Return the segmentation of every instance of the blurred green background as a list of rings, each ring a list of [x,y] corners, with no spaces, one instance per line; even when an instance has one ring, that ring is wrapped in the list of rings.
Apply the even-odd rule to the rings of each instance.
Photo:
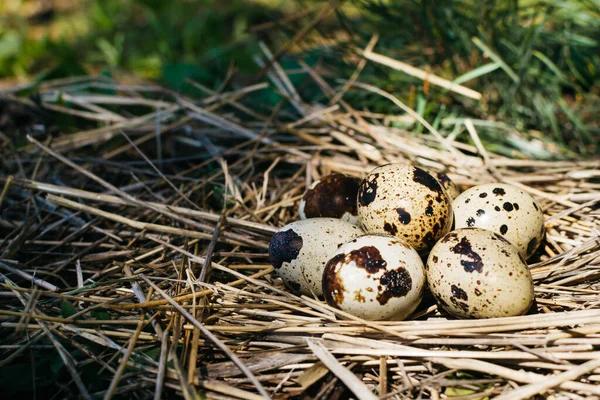
[[[306,83],[306,74],[297,73],[300,60],[317,69],[332,86],[338,86],[337,78],[349,79],[359,61],[354,49],[364,48],[375,33],[379,35],[375,51],[465,85],[483,93],[482,102],[474,102],[385,67],[369,63],[360,76],[361,81],[375,85],[395,95],[437,126],[450,129],[457,118],[474,117],[484,140],[493,150],[512,155],[546,158],[555,153],[590,156],[598,154],[600,95],[600,1],[483,0],[429,1],[403,0],[292,1],[278,0],[182,0],[173,2],[157,0],[5,0],[0,3],[0,88],[9,88],[23,81],[38,81],[70,76],[119,73],[159,82],[177,91],[193,95],[188,78],[217,90],[238,88],[262,79],[252,56],[261,53],[257,44],[263,40],[275,54],[285,48],[281,60],[307,103],[327,101],[317,87]],[[359,91],[350,91],[345,98],[358,109],[397,114],[399,110],[387,100]]]

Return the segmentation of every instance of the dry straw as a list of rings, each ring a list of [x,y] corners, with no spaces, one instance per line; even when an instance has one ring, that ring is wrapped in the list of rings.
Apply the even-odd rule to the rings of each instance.
[[[490,398],[521,399],[539,394],[572,399],[600,397],[600,284],[599,161],[538,161],[500,156],[486,149],[479,136],[476,120],[456,121],[455,134],[437,130],[390,93],[360,82],[361,63],[352,78],[333,89],[317,71],[302,63],[303,71],[333,104],[306,104],[274,55],[262,44],[263,57],[256,57],[268,80],[230,93],[209,91],[203,101],[184,98],[152,85],[134,85],[101,79],[48,82],[40,89],[43,102],[51,112],[107,123],[103,127],[61,136],[47,143],[29,137],[30,144],[13,154],[14,175],[2,178],[0,225],[6,234],[0,243],[2,277],[0,317],[2,368],[43,345],[52,345],[72,379],[65,383],[82,398],[125,396],[160,397],[168,390],[188,398],[238,399],[303,395],[307,398],[444,398],[462,392],[462,399]],[[309,183],[332,171],[362,176],[376,165],[389,162],[412,163],[448,173],[463,188],[486,182],[502,181],[522,188],[537,199],[546,214],[546,239],[530,266],[536,284],[537,314],[479,321],[452,320],[439,313],[433,302],[426,298],[413,320],[398,322],[367,322],[333,309],[319,300],[288,294],[265,257],[270,237],[277,228],[297,218],[297,201]],[[264,89],[271,83],[297,112],[291,115],[276,107],[271,115],[262,115],[243,102],[244,96]],[[343,100],[344,92],[362,90],[398,105],[398,115],[390,116],[355,110]],[[481,94],[372,52],[372,44],[362,55],[462,95],[475,98]],[[90,363],[102,371],[104,389],[91,393],[78,367]],[[196,149],[184,152],[189,168],[158,168],[182,147]],[[423,123],[426,132],[419,135],[387,124],[394,117],[410,124]],[[113,90],[115,95],[91,95],[91,89]],[[142,154],[143,149],[154,151],[155,161]],[[123,155],[142,161],[125,165]],[[140,116],[127,111],[134,108],[147,110]],[[474,146],[455,140],[469,137]],[[158,136],[162,145],[152,148]]]

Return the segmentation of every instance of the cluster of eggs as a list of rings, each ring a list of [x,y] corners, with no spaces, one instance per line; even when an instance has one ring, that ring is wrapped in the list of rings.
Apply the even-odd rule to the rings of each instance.
[[[486,184],[472,187],[461,194],[457,187],[445,174],[432,172],[411,165],[387,164],[376,168],[363,179],[341,174],[333,174],[313,183],[304,194],[299,207],[300,220],[288,224],[275,233],[269,245],[269,259],[287,287],[296,293],[323,296],[328,304],[358,317],[370,320],[401,320],[413,313],[421,301],[427,285],[439,307],[452,315],[462,318],[484,318],[521,315],[528,311],[533,301],[533,281],[525,260],[535,252],[544,235],[543,213],[532,197],[518,188],[502,183]]]

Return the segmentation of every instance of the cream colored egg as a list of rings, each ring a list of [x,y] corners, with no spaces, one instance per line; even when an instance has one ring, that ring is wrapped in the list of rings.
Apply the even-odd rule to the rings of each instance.
[[[338,173],[334,173],[314,182],[307,190],[300,201],[299,208],[299,215],[301,219],[320,217],[326,217],[339,218],[354,224],[358,224],[356,198],[361,179],[356,177]]]
[[[534,298],[534,290],[532,278],[526,263],[516,248],[502,236],[489,230],[477,228],[463,228],[448,233],[433,247],[429,255],[426,268],[428,285],[439,306],[451,314],[461,318],[484,318],[516,316],[526,313],[530,308]]]
[[[341,244],[365,233],[359,227],[343,220],[332,218],[314,218],[293,222],[279,229],[272,238],[269,245],[269,259],[276,272],[294,293],[322,295],[322,276],[325,265]]]
[[[455,228],[476,227],[487,229],[499,233],[515,246],[526,259],[532,255],[541,243],[545,232],[544,225],[544,216],[540,207],[530,195],[520,189],[510,185],[501,183],[492,183],[475,186],[469,189],[456,198],[453,203],[455,222]]]
[[[358,214],[361,225],[366,233],[383,233],[390,234],[406,241],[418,251],[426,250],[432,247],[439,238],[449,231],[452,223],[452,210],[449,198],[438,180],[422,169],[410,165],[388,164],[376,168],[363,180],[358,193]]]
[[[409,316],[416,308],[421,301],[425,282],[424,266],[418,253],[404,241],[389,235],[366,235],[354,239],[341,246],[327,264],[323,277],[323,293],[328,304],[361,318],[369,320],[401,320]]]

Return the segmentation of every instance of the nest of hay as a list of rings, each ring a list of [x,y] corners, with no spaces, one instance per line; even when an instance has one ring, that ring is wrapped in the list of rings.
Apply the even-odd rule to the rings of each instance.
[[[600,217],[600,161],[540,161],[502,156],[486,150],[479,137],[477,121],[447,119],[434,128],[397,99],[379,89],[356,82],[344,82],[334,92],[314,69],[302,68],[334,104],[305,104],[275,61],[267,77],[297,112],[292,115],[276,107],[269,116],[256,111],[243,98],[268,86],[265,82],[232,92],[210,93],[200,101],[176,95],[160,87],[93,79],[47,82],[38,89],[45,114],[106,123],[105,127],[36,138],[34,129],[18,150],[11,145],[24,138],[4,138],[2,193],[0,199],[0,305],[1,369],[3,377],[14,377],[19,366],[51,397],[112,398],[204,397],[218,399],[295,398],[485,398],[520,399],[542,394],[564,398],[600,397]],[[426,298],[410,320],[399,322],[367,322],[345,314],[317,299],[289,294],[267,260],[269,237],[278,227],[297,219],[297,204],[305,188],[321,176],[335,171],[360,176],[382,163],[410,163],[445,172],[464,189],[476,184],[501,181],[520,187],[536,198],[546,215],[546,239],[530,263],[536,291],[537,309],[525,316],[484,320],[452,320],[439,313],[433,300]],[[341,100],[344,90],[367,90],[398,105],[398,115],[382,115],[354,109]],[[51,369],[54,381],[42,383]]]

